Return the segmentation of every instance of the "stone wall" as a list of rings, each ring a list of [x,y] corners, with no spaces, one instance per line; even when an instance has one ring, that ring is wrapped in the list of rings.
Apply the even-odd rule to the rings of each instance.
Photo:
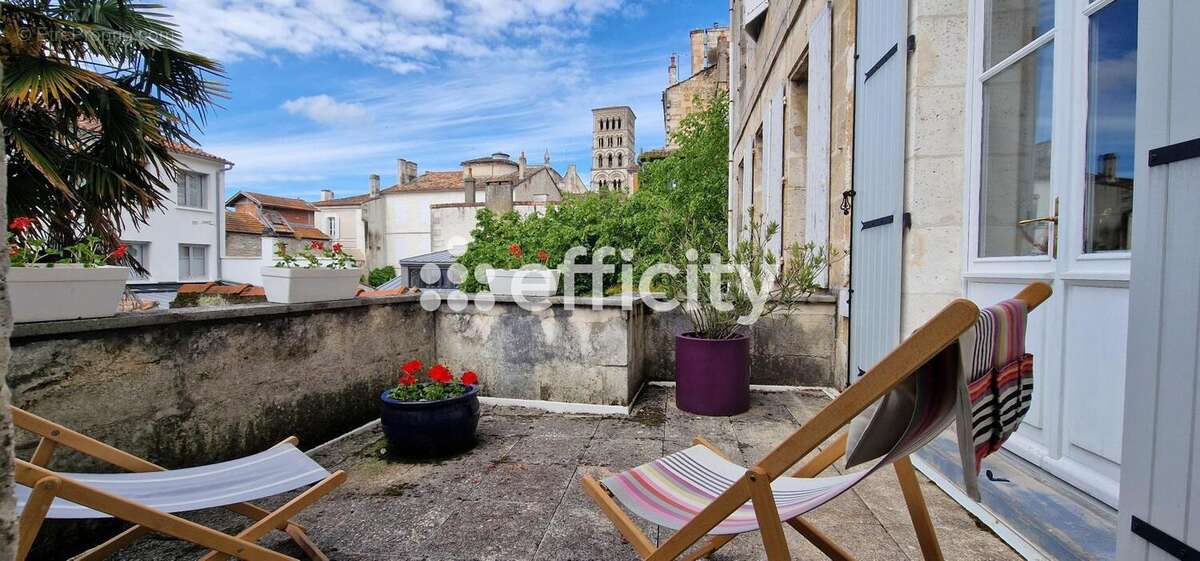
[[[262,238],[260,235],[231,232],[227,232],[225,238],[225,255],[231,257],[259,257],[262,253]]]
[[[815,299],[789,312],[778,312],[759,321],[751,328],[751,383],[766,385],[818,386],[840,387],[844,385],[836,368],[842,360],[838,355],[835,334],[838,327],[835,303],[828,297]],[[647,379],[673,382],[675,363],[675,336],[691,330],[691,323],[681,310],[671,312],[650,314],[646,320],[645,354],[644,369]]]
[[[434,360],[434,315],[423,311],[412,296],[375,300],[353,300],[300,305],[250,305],[219,309],[192,309],[91,320],[18,325],[12,339],[13,357],[9,379],[16,405],[166,466],[184,466],[226,459],[263,450],[290,435],[299,435],[302,446],[315,446],[378,417],[376,396],[393,378],[400,364],[411,358]],[[63,454],[55,465],[64,469],[90,467],[75,456]],[[18,453],[27,457],[35,443],[26,433],[17,440]]]
[[[472,305],[458,312],[443,304],[437,316],[438,360],[457,371],[472,369],[479,373],[485,395],[511,398],[602,405],[629,406],[643,383],[643,336],[647,315],[641,303],[624,310],[615,299],[605,299],[606,305],[597,310],[584,303],[571,310],[557,303],[541,311],[526,310],[512,302],[498,302],[489,310],[483,311]]]

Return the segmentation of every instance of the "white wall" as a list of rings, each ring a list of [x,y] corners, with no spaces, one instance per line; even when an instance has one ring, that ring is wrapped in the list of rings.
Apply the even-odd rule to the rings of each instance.
[[[178,189],[174,182],[166,181],[170,190],[164,202],[165,209],[151,215],[147,224],[134,227],[129,217],[125,218],[126,229],[122,236],[125,242],[148,242],[148,253],[144,263],[150,272],[150,277],[130,279],[131,284],[209,281],[217,279],[221,254],[224,249],[224,163],[181,154],[175,154],[181,164],[189,170],[207,175],[206,209],[183,208],[177,205]],[[179,244],[190,244],[207,246],[206,278],[188,279],[179,279]]]
[[[363,223],[362,210],[361,206],[357,205],[352,207],[320,207],[315,216],[316,226],[322,231],[331,237],[331,243],[340,243],[345,251],[361,261],[366,259],[365,229]],[[336,218],[338,225],[338,236],[335,238],[330,231],[329,224],[329,218]]]
[[[402,259],[432,252],[432,224],[430,206],[436,204],[463,202],[464,194],[460,189],[445,191],[388,193],[384,195],[386,206],[386,241],[387,263],[395,265]]]

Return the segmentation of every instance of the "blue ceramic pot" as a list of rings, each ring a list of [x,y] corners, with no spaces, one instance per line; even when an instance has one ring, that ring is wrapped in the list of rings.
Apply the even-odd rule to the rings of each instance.
[[[480,412],[478,397],[478,386],[470,386],[466,394],[455,398],[430,402],[403,402],[389,399],[387,389],[380,395],[381,422],[389,444],[388,449],[389,454],[401,457],[442,457],[463,452],[473,448]]]

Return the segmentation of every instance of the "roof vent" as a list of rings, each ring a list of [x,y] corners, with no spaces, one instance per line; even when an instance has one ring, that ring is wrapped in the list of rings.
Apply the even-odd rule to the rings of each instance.
[[[509,154],[501,152],[496,152],[491,155],[493,158],[502,159],[510,159],[511,157]]]

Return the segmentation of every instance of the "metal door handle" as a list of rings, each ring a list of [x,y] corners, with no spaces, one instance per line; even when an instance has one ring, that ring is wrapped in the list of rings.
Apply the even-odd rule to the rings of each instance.
[[[1054,210],[1052,215],[1036,218],[1017,221],[1017,225],[1027,225],[1045,222],[1051,224],[1053,241],[1052,257],[1056,259],[1058,255],[1059,221],[1059,198],[1056,197],[1054,203]]]

